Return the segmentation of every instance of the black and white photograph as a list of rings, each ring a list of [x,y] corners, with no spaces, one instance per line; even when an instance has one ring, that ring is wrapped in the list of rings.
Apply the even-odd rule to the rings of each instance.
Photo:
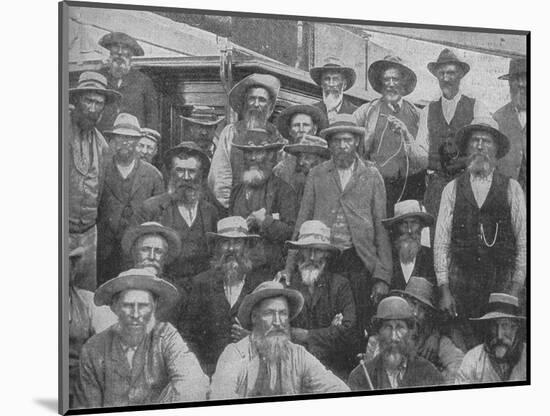
[[[64,1],[60,3],[60,275],[59,412],[72,414],[228,404],[319,398],[339,398],[343,405],[352,397],[417,392],[429,395],[442,390],[530,385],[530,374],[530,34],[528,30],[426,25],[404,22],[358,20],[235,12]]]

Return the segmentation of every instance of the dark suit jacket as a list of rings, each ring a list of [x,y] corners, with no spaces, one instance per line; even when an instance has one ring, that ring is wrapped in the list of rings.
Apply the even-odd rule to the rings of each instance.
[[[499,130],[507,136],[510,142],[510,149],[508,153],[497,162],[497,167],[501,173],[514,179],[518,179],[522,165],[525,161],[526,153],[526,131],[521,125],[519,121],[518,115],[511,102],[510,102],[494,113],[493,117],[498,124]],[[524,184],[522,183],[523,188],[525,189]]]
[[[388,233],[380,221],[386,218],[386,194],[383,179],[378,171],[371,162],[367,162],[357,159],[355,170],[345,189],[342,189],[338,172],[332,160],[327,161],[317,166],[308,174],[294,235],[298,235],[300,227],[305,220],[319,220],[331,228],[335,221],[338,210],[342,207],[351,235],[354,248],[372,277],[379,279],[391,284],[392,272],[391,248]]]
[[[422,246],[416,258],[415,265],[411,276],[416,276],[423,277],[430,281],[435,287],[437,285],[434,268],[434,258],[432,249],[424,246]],[[391,285],[391,290],[403,290],[406,288],[406,284],[397,251],[394,248],[393,253],[393,277]]]
[[[342,100],[342,104],[339,111],[338,110],[338,114],[353,114],[353,113],[358,107],[352,103],[344,96]],[[315,103],[312,105],[320,109],[327,115],[327,111],[325,103],[321,100],[321,101]]]

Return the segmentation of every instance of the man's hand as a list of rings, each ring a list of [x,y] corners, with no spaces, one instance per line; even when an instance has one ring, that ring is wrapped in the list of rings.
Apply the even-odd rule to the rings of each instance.
[[[424,358],[428,360],[433,362],[437,360],[439,348],[439,336],[436,334],[431,334],[425,341],[423,346],[418,350],[418,354]]]
[[[446,284],[441,286],[440,291],[441,289],[441,297],[440,306],[441,310],[449,316],[454,319],[458,316],[456,310],[456,304],[454,298],[451,293],[448,285]]]
[[[335,315],[331,322],[331,326],[341,326],[343,321],[343,314],[341,313],[339,313]]]
[[[393,132],[404,135],[405,139],[407,139],[410,134],[406,125],[403,121],[392,115],[387,115],[388,126]]]
[[[238,320],[235,321],[237,322],[233,324],[231,328],[231,337],[233,341],[233,342],[237,342],[249,335],[250,335],[250,331],[247,330],[242,327],[238,321]]]
[[[273,281],[281,283],[284,285],[289,286],[290,284],[290,278],[291,274],[288,270],[284,269],[276,273]]]
[[[293,341],[300,344],[304,344],[307,342],[308,334],[308,330],[307,330],[300,328],[291,328],[291,335],[292,341]]]
[[[372,288],[371,295],[371,300],[374,305],[377,305],[380,301],[384,297],[388,294],[389,290],[389,285],[384,281],[380,280],[376,280]]]
[[[253,212],[248,216],[247,220],[247,224],[249,228],[255,224],[260,227],[262,227],[261,226],[265,220],[266,216],[266,209],[264,208],[260,208],[262,209]]]

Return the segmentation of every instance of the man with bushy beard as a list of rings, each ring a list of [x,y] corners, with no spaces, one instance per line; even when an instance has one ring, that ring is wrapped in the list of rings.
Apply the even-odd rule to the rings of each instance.
[[[229,215],[245,217],[250,231],[258,234],[262,237],[251,251],[250,254],[254,267],[264,266],[271,276],[283,267],[283,245],[292,235],[298,209],[298,202],[294,191],[289,184],[273,174],[272,170],[276,162],[277,151],[283,147],[284,143],[280,141],[274,141],[268,131],[256,129],[246,130],[243,140],[244,144],[234,144],[233,147],[242,151],[244,161],[241,181],[232,190],[229,205]]]
[[[258,239],[258,235],[248,233],[248,227],[245,219],[241,217],[229,217],[218,221],[216,233],[208,233],[210,246],[214,246],[210,269],[192,278],[191,294],[188,305],[179,311],[178,328],[183,337],[190,343],[190,347],[198,356],[205,373],[210,376],[213,374],[219,356],[228,344],[239,341],[249,333],[241,326],[236,314],[244,297],[253,291],[256,286],[269,276],[253,268],[248,253],[251,241]]]
[[[376,314],[373,319],[374,323],[378,328],[379,354],[367,364],[363,361],[350,373],[348,384],[352,390],[392,389],[399,388],[433,386],[443,384],[445,380],[435,366],[427,360],[416,355],[413,337],[414,319],[413,311],[405,299],[397,296],[389,296],[379,303]]]
[[[330,255],[338,252],[338,248],[330,243],[330,229],[320,221],[313,220],[302,223],[297,241],[287,241],[288,246],[298,251],[295,271],[289,277],[290,287],[300,291],[305,300],[304,307],[294,321],[291,330],[291,337],[294,342],[302,345],[329,369],[345,380],[356,363],[356,355],[359,350],[355,305],[350,285],[347,279],[329,271],[327,267]]]
[[[524,194],[517,181],[501,174],[495,168],[497,163],[509,150],[509,139],[498,130],[497,124],[492,118],[476,119],[458,132],[455,141],[460,153],[467,157],[468,165],[466,172],[449,183],[443,191],[436,229],[434,251],[435,272],[441,295],[441,308],[451,320],[451,335],[456,345],[465,351],[480,343],[471,325],[469,318],[479,316],[491,293],[496,291],[503,292],[519,297],[524,285],[526,270],[526,211]]]
[[[525,191],[526,187],[526,134],[527,112],[527,90],[528,88],[527,77],[526,59],[511,59],[508,73],[499,77],[499,79],[508,81],[511,101],[495,112],[493,117],[497,122],[499,126],[499,130],[505,134],[510,140],[511,149],[506,156],[499,160],[497,165],[500,172],[505,175],[517,180]]]
[[[144,56],[144,51],[135,39],[125,33],[117,32],[105,34],[97,43],[110,52],[105,66],[101,72],[107,79],[109,87],[120,93],[123,97],[118,103],[106,106],[105,111],[99,123],[98,128],[103,131],[111,128],[115,119],[119,113],[124,112],[135,115],[138,119],[140,124],[156,130],[160,129],[160,123],[158,99],[158,94],[150,78],[133,67],[132,57],[137,56]]]
[[[81,288],[94,291],[97,286],[97,229],[98,207],[104,183],[106,162],[109,156],[109,147],[104,138],[96,126],[104,110],[106,104],[113,102],[121,98],[119,93],[113,90],[107,89],[107,81],[103,75],[93,72],[85,72],[80,75],[77,87],[69,89],[69,100],[74,109],[70,113],[70,120],[66,137],[68,142],[69,164],[69,187],[68,191],[69,205],[69,251],[80,247],[84,249],[79,269],[76,273],[75,285]]]
[[[164,277],[176,284],[180,292],[182,305],[186,303],[191,286],[191,278],[196,275],[208,269],[210,257],[205,233],[214,231],[218,220],[218,210],[203,197],[205,177],[210,165],[209,158],[195,142],[182,142],[168,151],[165,156],[165,164],[169,169],[169,180],[167,192],[155,197],[146,200],[136,213],[134,220],[135,225],[145,222],[154,221],[172,229],[178,234],[181,242],[181,249],[173,262],[166,267]]]
[[[212,158],[212,166],[208,175],[208,184],[217,199],[226,209],[229,205],[229,200],[232,188],[241,182],[244,166],[242,151],[234,147],[234,144],[246,144],[246,131],[250,129],[264,129],[269,133],[268,140],[272,142],[279,142],[281,139],[276,127],[268,121],[274,109],[281,84],[279,80],[273,76],[262,74],[253,74],[244,78],[231,89],[228,99],[231,107],[239,116],[239,121],[226,125],[220,134],[218,142]]]
[[[394,209],[394,217],[383,220],[382,222],[389,232],[393,241],[394,248],[392,253],[393,263],[393,275],[391,283],[391,289],[396,290],[404,290],[411,276],[422,276],[427,278],[435,285],[435,274],[433,264],[433,253],[430,248],[422,245],[422,232],[424,228],[433,225],[434,219],[432,215],[428,214],[419,201],[413,200],[407,200],[396,203]]]
[[[268,281],[262,283],[243,299],[238,312],[238,318],[244,328],[251,331],[250,335],[235,343],[228,345],[220,356],[212,379],[210,399],[215,400],[251,397],[340,392],[350,391],[345,383],[328,370],[302,346],[293,343],[290,339],[290,323],[300,312],[305,301],[299,291],[284,288],[280,282]]]
[[[341,65],[338,59],[334,57],[328,57],[324,65],[319,67],[314,67],[310,69],[310,75],[313,81],[322,88],[322,100],[312,105],[322,110],[330,122],[336,114],[352,114],[358,107],[352,103],[344,96],[344,92],[352,87],[356,79],[356,71],[352,68]]]
[[[108,160],[105,173],[105,186],[102,194],[98,211],[98,252],[97,257],[98,283],[101,284],[117,275],[124,269],[124,259],[121,244],[122,236],[130,225],[135,212],[145,200],[160,194],[165,190],[161,174],[155,167],[138,157],[136,146],[142,134],[137,118],[130,114],[122,113],[116,119],[112,130],[104,132],[109,139],[109,144],[114,156]]]
[[[484,342],[466,353],[455,380],[456,384],[517,381],[526,380],[526,345],[524,341],[524,317],[519,315],[518,301],[516,297],[502,293],[492,293],[489,298],[489,303],[486,312],[482,317],[471,319],[481,324],[484,335]]]

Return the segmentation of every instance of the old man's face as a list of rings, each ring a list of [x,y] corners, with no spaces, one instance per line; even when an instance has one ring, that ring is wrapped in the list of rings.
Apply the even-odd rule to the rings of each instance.
[[[341,72],[335,71],[330,71],[328,70],[322,73],[321,80],[321,85],[323,92],[323,96],[333,95],[338,96],[342,94],[346,86],[346,81],[344,77]]]
[[[458,91],[460,84],[461,80],[464,75],[462,68],[458,65],[453,63],[449,63],[440,65],[435,72],[439,83],[440,88],[442,91],[444,96],[453,96]]]
[[[299,250],[298,267],[302,281],[306,286],[311,287],[314,285],[323,271],[326,265],[328,257],[328,251],[317,248],[306,247]]]
[[[259,87],[251,87],[247,92],[245,97],[244,114],[244,119],[246,122],[248,129],[260,128],[264,128],[267,121],[273,109],[274,104],[269,93],[265,88]]]
[[[505,359],[507,355],[511,350],[516,340],[518,332],[519,326],[516,320],[508,318],[494,319],[490,324],[490,330],[491,338],[488,345],[493,355],[498,359]]]
[[[147,332],[147,327],[154,315],[156,307],[156,303],[150,291],[129,289],[120,293],[117,298],[112,307],[113,312],[118,316],[121,334],[125,342],[130,346],[134,346],[139,344]]]
[[[355,159],[359,140],[353,133],[347,132],[340,132],[332,135],[329,139],[329,149],[336,167],[342,169],[347,169],[352,165]]]
[[[137,156],[136,145],[137,147],[138,138],[129,136],[114,134],[110,142],[110,146],[113,151],[115,159],[119,162],[124,164],[128,164],[132,162]]]
[[[216,130],[217,125],[205,125],[196,123],[186,122],[184,135],[186,138],[186,140],[190,140],[195,142],[200,148],[208,154],[212,153],[212,146]]]
[[[308,114],[302,114],[298,113],[293,116],[290,121],[290,129],[289,131],[293,142],[297,142],[303,135],[308,134],[312,135],[316,134],[317,128],[313,121],[312,117]]]
[[[87,131],[93,128],[99,120],[104,109],[106,100],[104,95],[92,92],[87,92],[79,95],[75,104],[75,112],[77,123],[83,130]]]
[[[241,282],[252,268],[252,263],[248,257],[246,240],[243,238],[220,238],[217,242],[215,252],[212,261],[212,267],[217,270],[220,270],[226,283],[231,285]]]
[[[149,270],[154,274],[158,276],[162,272],[168,250],[168,245],[165,239],[161,235],[155,234],[143,235],[135,242],[133,255],[134,259],[134,264],[136,268],[144,268]]]
[[[407,322],[403,320],[397,320],[393,319],[383,321],[379,330],[380,353],[383,359],[385,368],[391,370],[395,370],[402,364],[404,360],[410,356],[412,349],[411,332]]]
[[[188,204],[191,204],[197,201],[200,195],[202,184],[202,170],[201,161],[196,157],[183,154],[182,155],[176,156],[172,159],[171,185],[170,187],[173,191],[177,201]]]
[[[468,156],[468,169],[473,175],[485,177],[492,171],[496,164],[497,145],[491,133],[484,131],[474,131],[471,135],[468,144],[467,154]]]
[[[526,73],[522,73],[512,77],[509,81],[510,93],[511,99],[516,109],[521,110],[526,110],[527,106],[527,77]]]
[[[151,163],[157,152],[157,143],[153,140],[147,137],[142,137],[138,142],[136,148],[138,154],[141,159],[150,163]]]
[[[124,45],[120,44],[115,44],[111,46],[110,55],[108,63],[110,70],[111,75],[116,79],[122,78],[124,76],[130,71],[132,63],[132,58],[133,54],[131,49]]]
[[[382,82],[383,88],[382,93],[385,101],[391,103],[395,103],[400,100],[404,93],[404,80],[401,71],[397,68],[388,68],[383,72],[382,77]]]
[[[397,223],[395,227],[397,234],[394,244],[402,263],[412,263],[421,247],[421,237],[422,225],[419,219],[415,217],[410,217],[404,219]]]
[[[246,185],[252,187],[260,187],[267,181],[270,176],[275,163],[276,152],[273,150],[243,150],[244,170],[242,176],[242,182]]]

